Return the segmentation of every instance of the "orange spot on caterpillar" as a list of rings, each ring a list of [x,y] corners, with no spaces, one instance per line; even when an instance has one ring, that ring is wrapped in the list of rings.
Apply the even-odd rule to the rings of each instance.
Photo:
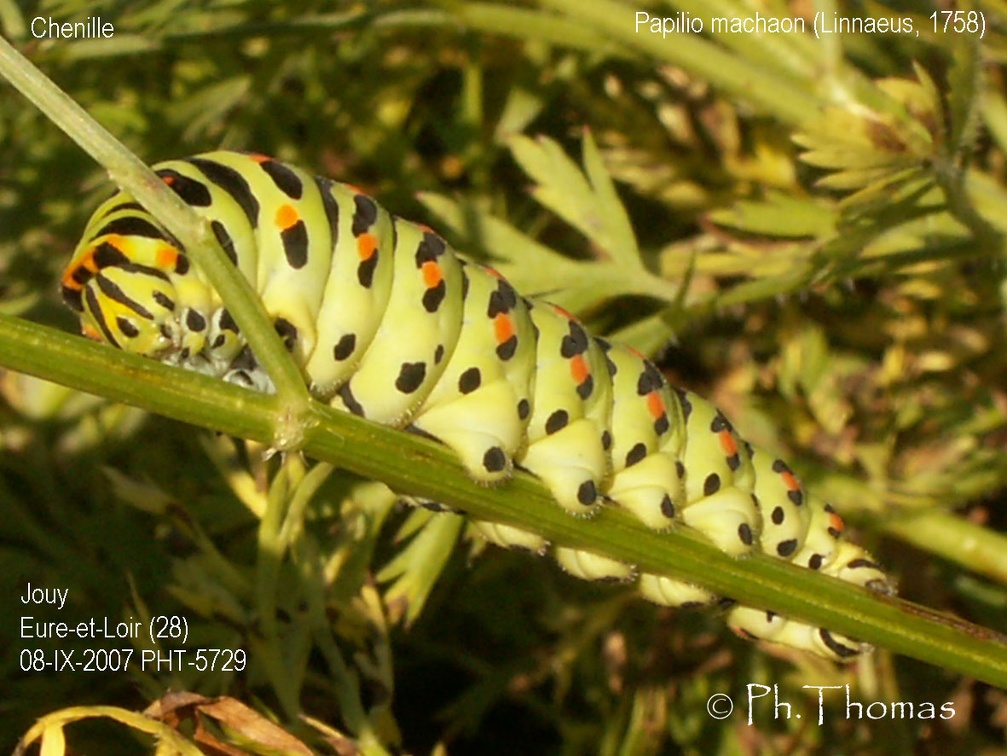
[[[587,362],[582,355],[575,355],[570,361],[570,366],[571,374],[577,386],[580,386],[590,375],[590,370]]]
[[[102,337],[98,329],[90,325],[82,324],[81,331],[84,336],[95,341],[103,341]]]
[[[432,261],[427,261],[422,264],[421,269],[425,285],[429,289],[434,287],[441,283],[443,275],[440,265],[436,262]]]
[[[262,164],[273,160],[273,158],[267,155],[259,153],[249,153],[248,156],[249,158],[258,164]]]
[[[788,490],[795,491],[800,489],[800,484],[795,475],[791,471],[786,471],[779,474]]]
[[[490,275],[498,279],[502,279],[504,278],[502,274],[494,268],[489,266],[483,266],[485,271]]]
[[[155,258],[156,264],[159,268],[166,269],[174,269],[178,261],[178,252],[173,247],[163,246],[157,250]]]
[[[721,447],[726,457],[731,457],[737,454],[738,450],[734,436],[730,431],[724,430],[718,434]]]
[[[285,231],[298,223],[300,217],[296,209],[291,204],[284,204],[279,207],[275,216],[275,222],[278,228]]]
[[[357,239],[358,255],[361,260],[369,260],[376,251],[378,244],[377,238],[373,234],[367,233],[362,233]]]
[[[638,358],[642,360],[646,359],[644,355],[640,351],[635,348],[630,346],[626,346],[626,349],[633,355]]]
[[[834,530],[838,533],[841,533],[845,528],[845,524],[841,517],[836,512],[829,512],[829,518],[830,528]]]
[[[165,175],[161,177],[165,184],[169,186],[173,185],[175,181],[175,177],[171,175]]]
[[[504,313],[500,313],[495,316],[494,321],[496,344],[503,344],[514,335],[515,331],[514,324],[510,316]]]
[[[648,412],[653,419],[656,419],[660,417],[665,413],[666,407],[662,397],[658,391],[651,391],[646,398]]]

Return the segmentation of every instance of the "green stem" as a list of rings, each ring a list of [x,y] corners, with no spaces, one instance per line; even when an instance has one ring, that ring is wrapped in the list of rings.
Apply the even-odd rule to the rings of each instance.
[[[937,555],[977,573],[995,580],[1001,584],[1007,584],[1007,553],[1004,536],[942,511],[932,511],[908,517],[897,518],[885,523],[884,530],[921,549]]]
[[[510,524],[541,534],[556,544],[581,548],[638,565],[643,570],[686,580],[749,604],[830,628],[912,657],[1007,688],[1007,646],[1001,637],[988,630],[908,602],[881,596],[761,554],[742,560],[732,559],[686,528],[669,534],[648,530],[625,513],[608,507],[590,522],[570,517],[559,509],[539,483],[523,473],[501,488],[487,489],[471,481],[448,449],[434,442],[313,404],[314,425],[304,430],[304,452],[358,474],[388,483],[394,489],[456,506],[478,518]],[[0,365],[233,435],[268,442],[283,408],[277,397],[252,392],[198,374],[190,373],[0,314]]]
[[[288,456],[283,466],[271,485],[267,498],[267,506],[259,525],[256,573],[256,610],[262,638],[262,652],[273,684],[288,719],[294,720],[300,711],[299,692],[301,688],[300,670],[291,669],[290,661],[284,652],[286,647],[281,637],[277,617],[277,596],[280,584],[280,574],[286,550],[281,537],[281,530],[291,497],[297,488],[297,478],[302,477],[291,467],[302,465],[297,454]]]

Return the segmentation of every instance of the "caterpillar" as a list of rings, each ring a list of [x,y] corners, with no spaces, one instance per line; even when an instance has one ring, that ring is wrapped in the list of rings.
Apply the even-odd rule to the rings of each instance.
[[[841,538],[843,522],[828,504],[808,493],[785,462],[745,442],[722,413],[697,395],[669,385],[659,369],[636,350],[593,336],[568,312],[543,300],[523,297],[495,270],[462,257],[430,228],[395,217],[355,187],[312,175],[264,155],[219,151],[154,165],[157,174],[207,221],[234,265],[254,285],[285,344],[301,368],[313,395],[337,408],[380,423],[421,432],[451,447],[475,481],[501,485],[518,465],[539,478],[562,508],[583,517],[606,505],[622,506],[651,528],[665,530],[680,524],[696,529],[726,553],[739,558],[756,550],[879,592],[894,592],[884,572],[864,550]],[[62,277],[62,299],[79,315],[83,334],[119,348],[264,391],[272,386],[219,297],[177,241],[129,195],[120,190],[96,209]],[[718,598],[702,588],[658,575],[636,574],[633,567],[576,549],[555,548],[555,556],[566,570],[585,579],[635,580],[640,593],[651,602],[671,606],[722,605],[730,627],[742,636],[785,644],[841,662],[869,648],[841,634]],[[542,538],[508,526],[477,522],[476,528],[493,543],[543,551]]]

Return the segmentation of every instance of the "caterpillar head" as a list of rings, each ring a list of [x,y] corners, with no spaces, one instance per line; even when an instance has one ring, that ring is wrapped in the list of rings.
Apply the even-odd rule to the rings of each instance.
[[[96,235],[86,234],[63,275],[62,294],[68,306],[79,313],[83,334],[100,341],[104,341],[126,351],[167,361],[183,363],[203,350],[206,339],[206,313],[210,306],[209,297],[189,273],[189,260],[179,248],[160,233],[155,236],[139,233],[100,233]],[[118,219],[120,228],[136,223],[136,217],[122,216]]]

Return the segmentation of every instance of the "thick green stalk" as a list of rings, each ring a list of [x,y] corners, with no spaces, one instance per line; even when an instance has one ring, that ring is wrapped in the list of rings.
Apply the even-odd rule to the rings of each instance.
[[[641,569],[690,581],[748,604],[825,626],[900,653],[1007,688],[1007,643],[994,632],[898,599],[872,595],[865,590],[761,554],[742,560],[730,558],[687,529],[664,534],[646,529],[625,513],[608,507],[592,521],[573,518],[559,510],[540,483],[521,473],[508,485],[489,490],[471,481],[451,453],[437,443],[339,412],[312,402],[308,420],[294,430],[304,438],[303,450],[311,456],[392,485],[393,489],[455,505],[478,518],[512,524],[540,533],[556,544],[581,548],[638,565]],[[186,422],[269,443],[285,411],[277,397],[244,390],[210,378],[170,367],[0,314],[0,365],[129,403]]]

